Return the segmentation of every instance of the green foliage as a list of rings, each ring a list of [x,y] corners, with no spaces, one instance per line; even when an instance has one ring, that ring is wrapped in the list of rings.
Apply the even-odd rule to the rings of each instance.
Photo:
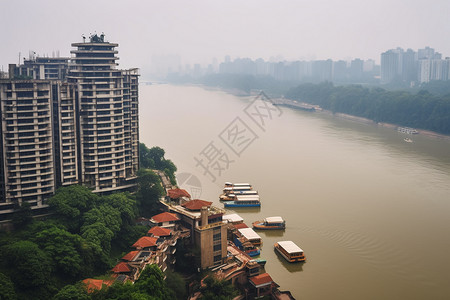
[[[82,284],[78,283],[79,284],[71,285],[67,285],[60,290],[52,299],[55,300],[87,300],[91,299]]]
[[[381,122],[388,123],[434,131],[444,134],[450,134],[450,95],[444,96],[435,96],[426,91],[421,91],[417,94],[413,94],[403,91],[390,92],[379,88],[368,89],[359,85],[343,86],[334,87],[332,83],[327,82],[319,84],[304,84],[292,89],[286,94],[286,98],[297,100],[313,104],[319,105],[324,109],[332,111],[334,113],[343,113],[370,119],[376,122]]]
[[[200,260],[201,252],[199,246],[193,246],[187,241],[183,240],[179,240],[176,246],[177,251],[175,252],[176,262],[175,266],[175,270],[179,272],[191,274],[197,270],[201,263]]]
[[[72,234],[60,226],[50,225],[49,227],[36,233],[34,241],[42,250],[50,256],[57,269],[61,276],[66,276],[76,278],[82,273],[83,260],[80,254],[82,241],[80,235]]]
[[[149,217],[158,211],[158,205],[159,199],[163,196],[164,192],[160,182],[159,176],[152,171],[147,169],[139,169],[138,174],[138,190],[136,194],[136,198],[139,211],[140,215],[145,217]]]
[[[17,296],[14,289],[14,285],[9,277],[2,273],[0,273],[0,299],[5,300],[16,300]]]
[[[147,266],[142,272],[139,278],[134,285],[139,292],[144,293],[148,295],[152,295],[156,299],[166,300],[172,299],[176,299],[169,289],[168,289],[164,280],[164,275],[157,265],[152,264]]]
[[[147,148],[144,143],[140,143],[140,160],[141,168],[151,169],[155,169],[163,171],[168,175],[171,181],[174,186],[176,184],[175,177],[175,173],[177,169],[174,163],[170,160],[164,158],[165,152],[163,148],[157,147]]]
[[[436,95],[442,96],[449,95],[450,93],[450,81],[444,81],[434,80],[429,82],[421,84],[420,86],[420,90],[424,90]]]
[[[76,186],[61,187],[49,201],[50,206],[54,213],[42,221],[32,220],[28,204],[23,205],[23,213],[16,220],[16,231],[9,234],[0,231],[0,265],[0,269],[4,274],[0,273],[0,299],[83,299],[175,299],[171,291],[167,288],[160,270],[150,269],[145,272],[140,285],[116,284],[105,292],[101,292],[88,295],[80,284],[63,286],[67,283],[72,283],[83,278],[92,277],[109,270],[115,260],[111,255],[113,246],[115,255],[128,251],[130,246],[140,237],[146,234],[148,227],[134,225],[134,221],[139,214],[151,216],[157,209],[158,202],[163,193],[159,176],[149,170],[141,169],[139,173],[138,183],[139,189],[136,194],[117,193],[106,196],[100,196],[93,193],[86,187]],[[164,160],[164,150],[158,147],[149,151],[153,160],[154,159],[172,175],[177,169],[170,160]]]
[[[116,193],[111,195],[104,197],[104,200],[108,205],[119,210],[121,218],[123,224],[132,224],[134,220],[138,214],[136,203],[134,196],[128,193]]]
[[[210,276],[209,276],[203,281],[205,285],[201,289],[201,291],[203,296],[202,299],[209,300],[226,300],[231,299],[238,295],[238,291],[234,288],[230,281],[218,280]]]
[[[49,199],[49,204],[54,211],[56,216],[61,224],[65,225],[71,232],[75,233],[79,232],[83,220],[81,216],[86,212],[95,207],[95,206],[99,201],[99,196],[91,192],[88,188],[77,185],[73,185],[71,186],[63,187],[59,188],[54,196]]]
[[[6,269],[11,279],[19,289],[31,289],[46,286],[48,286],[50,276],[53,270],[53,263],[50,256],[38,247],[38,245],[30,241],[19,241],[9,245],[3,246],[1,249],[1,260],[4,271]]]
[[[150,156],[150,149],[143,143],[139,143],[139,152],[140,158],[139,156],[140,162],[140,168],[152,169],[155,168],[155,163],[151,157]]]
[[[111,249],[111,241],[114,235],[114,234],[104,223],[100,222],[96,222],[96,223],[89,225],[83,227],[81,234],[82,237],[85,241],[88,247],[93,250],[93,254],[99,259],[99,263],[104,265],[104,267],[108,265],[110,249]]]
[[[109,299],[122,300],[152,300],[157,298],[152,297],[141,292],[137,291],[133,284],[129,283],[122,284],[120,283],[116,283],[112,285],[112,286],[102,290],[93,292],[91,295],[91,300],[105,300]]]
[[[23,202],[22,205],[17,205],[16,210],[16,211],[13,216],[12,221],[13,224],[16,229],[19,229],[24,227],[32,222],[32,212],[30,203],[27,202]]]
[[[166,274],[166,279],[165,281],[169,289],[174,292],[176,299],[183,300],[187,298],[186,283],[184,279],[177,273],[167,270],[165,274]]]
[[[141,237],[146,235],[149,229],[147,226],[137,225],[132,226],[122,226],[121,230],[118,232],[112,242],[112,245],[116,251],[116,252],[120,253],[124,252],[122,249],[126,249],[127,254],[130,246],[134,243]],[[122,256],[126,254],[125,252]]]
[[[93,300],[104,300],[108,299],[125,300],[167,300],[176,299],[173,294],[173,293],[167,286],[164,280],[164,276],[160,269],[155,265],[150,265],[145,268],[140,277],[134,284],[127,283],[123,284],[117,283],[108,288],[92,293],[91,298]]]
[[[105,203],[99,206],[100,207],[93,208],[87,212],[83,216],[83,225],[80,232],[85,232],[85,228],[97,223],[102,223],[114,234],[120,230],[122,222],[121,214],[119,210]]]

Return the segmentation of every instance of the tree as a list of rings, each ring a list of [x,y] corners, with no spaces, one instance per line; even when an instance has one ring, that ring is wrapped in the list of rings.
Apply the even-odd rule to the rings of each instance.
[[[18,289],[27,290],[42,287],[49,287],[49,279],[53,270],[53,265],[50,256],[38,247],[38,245],[30,241],[20,241],[1,247],[1,260],[5,270],[8,270],[8,274]]]
[[[119,210],[106,203],[101,205],[97,208],[93,208],[87,212],[83,216],[83,223],[82,230],[88,226],[97,223],[102,223],[114,234],[120,230],[122,223],[121,215]]]
[[[159,176],[150,170],[146,169],[139,169],[138,174],[138,190],[136,194],[136,198],[140,215],[145,217],[149,217],[155,213],[158,209],[158,201],[164,195],[163,189],[161,185]]]
[[[24,227],[32,222],[32,212],[30,203],[26,202],[23,202],[22,205],[16,205],[15,210],[16,210],[13,216],[12,221],[13,224],[16,229],[19,229]]]
[[[58,272],[63,276],[68,276],[74,278],[78,277],[81,274],[83,266],[83,260],[80,253],[82,242],[81,237],[78,235],[70,233],[61,226],[52,225],[47,228],[36,233],[34,240],[40,247],[45,252],[51,257],[56,266]]]
[[[162,272],[157,265],[153,264],[147,266],[142,272],[139,278],[135,283],[136,290],[142,293],[153,296],[156,299],[167,300],[172,299],[176,299],[175,297],[168,288],[164,280],[164,276]]]
[[[140,168],[145,168],[150,169],[155,168],[155,163],[150,156],[150,149],[146,147],[147,146],[143,143],[139,143],[139,154]]]
[[[55,195],[49,199],[49,204],[55,212],[56,218],[67,227],[70,232],[74,233],[78,233],[82,224],[82,220],[81,216],[86,212],[95,207],[99,200],[99,196],[91,192],[88,188],[77,185],[71,185],[73,186],[62,187],[57,190]]]
[[[111,245],[111,241],[114,235],[114,234],[104,223],[100,222],[96,222],[96,223],[85,226],[82,227],[81,235],[84,239],[89,247],[93,250],[94,254],[99,256],[101,262],[105,264],[109,263],[108,262]]]
[[[116,193],[111,195],[102,197],[106,203],[119,211],[122,219],[122,223],[127,224],[132,224],[138,213],[137,208],[135,197],[128,193]]]
[[[215,279],[211,276],[209,276],[203,281],[205,285],[201,288],[201,292],[203,296],[202,299],[209,300],[226,300],[231,299],[237,296],[238,292],[232,285],[230,281],[220,280]]]
[[[158,299],[142,292],[136,290],[136,288],[133,284],[129,283],[121,284],[123,283],[116,283],[111,286],[107,288],[104,288],[98,291],[94,291],[91,295],[91,300],[105,300],[109,299],[120,300],[154,300]]]
[[[165,150],[159,147],[156,146],[149,149],[148,156],[154,163],[155,168],[159,170],[163,170],[163,164],[164,160]]]
[[[187,298],[186,284],[185,280],[177,273],[168,270],[165,274],[166,274],[166,279],[165,281],[169,289],[174,292],[175,297],[180,300],[183,300]]]
[[[82,284],[78,283],[79,284],[71,285],[67,285],[60,290],[52,299],[55,300],[89,300],[90,298]]]
[[[14,289],[14,285],[10,278],[4,274],[0,272],[0,299],[5,300],[16,300],[17,296]]]

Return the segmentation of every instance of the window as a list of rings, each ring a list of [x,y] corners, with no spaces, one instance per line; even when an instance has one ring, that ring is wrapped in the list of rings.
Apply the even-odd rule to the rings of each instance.
[[[219,232],[220,233],[215,233],[213,236],[213,240],[216,241],[221,240],[221,233]]]
[[[221,244],[217,244],[219,245],[214,245],[213,249],[214,253],[216,251],[220,251],[222,249]]]

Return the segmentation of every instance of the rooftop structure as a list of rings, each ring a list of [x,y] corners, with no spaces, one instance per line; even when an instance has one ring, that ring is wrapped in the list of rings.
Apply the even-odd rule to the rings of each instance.
[[[165,209],[178,216],[180,224],[190,230],[191,236],[191,241],[194,245],[198,246],[201,252],[200,254],[201,268],[203,269],[221,264],[226,257],[227,232],[226,223],[222,220],[225,210],[212,206],[212,201],[196,200],[172,202],[160,201]]]
[[[182,197],[191,198],[191,196],[187,191],[183,189],[176,188],[174,189],[170,189],[167,191],[168,197],[170,197],[172,199],[178,199]]]

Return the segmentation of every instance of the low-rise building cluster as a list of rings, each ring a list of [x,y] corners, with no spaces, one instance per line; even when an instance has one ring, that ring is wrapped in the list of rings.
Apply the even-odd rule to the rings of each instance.
[[[216,279],[230,281],[234,286],[239,287],[243,295],[247,299],[264,296],[270,296],[274,299],[293,299],[289,292],[280,292],[277,285],[268,273],[264,272],[264,260],[252,259],[250,249],[256,249],[256,244],[261,243],[261,239],[256,239],[253,230],[244,223],[242,218],[235,214],[226,215],[224,210],[213,206],[211,202],[192,198],[184,189],[170,188],[167,192],[167,196],[160,201],[161,207],[164,211],[147,219],[140,218],[139,222],[150,227],[146,236],[142,237],[131,246],[133,250],[123,256],[117,264],[111,271],[111,279],[104,281],[93,279],[83,280],[89,292],[110,285],[113,281],[123,282],[135,282],[148,264],[156,264],[163,272],[176,262],[175,254],[177,250],[176,245],[180,239],[187,244],[200,250],[199,269],[210,271],[208,276],[212,276]],[[201,293],[197,292],[191,299],[197,299]]]

